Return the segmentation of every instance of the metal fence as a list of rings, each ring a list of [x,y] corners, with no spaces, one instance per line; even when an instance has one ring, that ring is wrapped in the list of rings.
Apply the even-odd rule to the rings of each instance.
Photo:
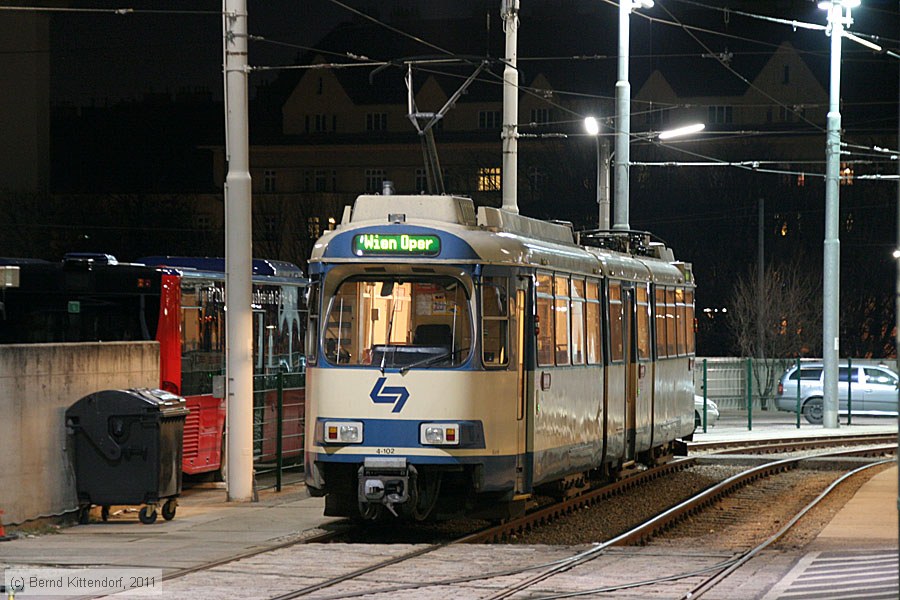
[[[784,372],[797,364],[798,359],[762,359],[731,357],[716,357],[712,358],[698,358],[694,372],[695,393],[714,401],[720,409],[744,411],[749,412],[774,408],[772,402],[779,380]],[[867,365],[885,365],[897,371],[897,362],[874,359],[853,359],[840,359],[840,364]],[[822,359],[802,359],[802,362],[822,362]]]
[[[283,484],[299,482],[303,477],[303,470],[305,390],[305,373],[279,373],[254,376],[253,395],[254,435],[254,462],[258,489],[274,488],[279,492]]]

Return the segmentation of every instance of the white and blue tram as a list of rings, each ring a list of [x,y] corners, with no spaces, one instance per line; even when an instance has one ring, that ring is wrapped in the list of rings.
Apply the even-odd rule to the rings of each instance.
[[[326,497],[325,515],[373,518],[389,514],[417,520],[467,514],[499,519],[521,511],[533,493],[545,490],[558,493],[639,463],[652,463],[671,456],[678,442],[693,435],[694,285],[690,264],[675,261],[669,249],[645,235],[626,233],[604,238],[606,246],[619,244],[622,251],[578,244],[570,225],[535,220],[486,206],[475,210],[471,199],[448,196],[362,195],[346,210],[341,225],[317,241],[310,260],[311,286],[307,354],[305,477],[311,494]]]

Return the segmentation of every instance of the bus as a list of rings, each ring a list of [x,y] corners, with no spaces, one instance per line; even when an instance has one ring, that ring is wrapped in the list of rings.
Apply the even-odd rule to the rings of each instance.
[[[121,263],[108,254],[69,253],[59,262],[31,259],[0,258],[0,265],[18,268],[18,287],[0,287],[0,344],[89,342],[157,340],[160,348],[160,388],[185,397],[190,412],[184,428],[183,472],[190,475],[211,473],[220,480],[224,474],[225,399],[213,395],[214,377],[225,372],[225,282],[224,259],[162,256],[142,258],[133,263]],[[298,267],[288,262],[254,259],[252,293],[254,374],[304,373],[305,365],[302,344],[306,323],[305,298],[308,281]],[[284,390],[283,457],[301,457],[303,448],[303,387]],[[275,393],[269,393],[254,400],[261,441],[255,445],[255,459],[266,460],[274,453]]]

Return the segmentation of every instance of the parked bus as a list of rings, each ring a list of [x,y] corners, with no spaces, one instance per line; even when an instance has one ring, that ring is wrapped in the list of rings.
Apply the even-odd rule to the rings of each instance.
[[[221,476],[224,466],[225,399],[213,396],[213,378],[225,371],[225,285],[223,258],[147,257],[132,263],[119,263],[111,255],[74,253],[57,262],[29,259],[0,258],[0,265],[19,266],[18,287],[0,287],[0,344],[158,340],[160,347],[160,388],[184,396],[191,411],[185,422],[183,468],[185,474],[214,473]],[[304,300],[307,281],[300,269],[289,262],[253,260],[253,341],[255,374],[298,373],[305,369],[302,345],[306,317]],[[303,445],[303,388],[285,390],[283,422],[284,457],[300,457]],[[268,459],[274,451],[275,394],[267,394],[256,412],[263,428],[262,439],[270,442],[257,444],[256,459]]]

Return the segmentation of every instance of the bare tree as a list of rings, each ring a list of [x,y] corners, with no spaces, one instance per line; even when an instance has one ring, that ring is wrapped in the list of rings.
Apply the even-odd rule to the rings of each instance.
[[[776,380],[788,359],[801,356],[821,355],[821,298],[821,278],[798,259],[780,264],[770,264],[765,269],[760,290],[755,268],[735,282],[728,317],[728,323],[741,356],[757,358],[757,367],[754,371],[754,379],[764,406],[766,399],[771,397]],[[762,337],[757,326],[761,321]]]

